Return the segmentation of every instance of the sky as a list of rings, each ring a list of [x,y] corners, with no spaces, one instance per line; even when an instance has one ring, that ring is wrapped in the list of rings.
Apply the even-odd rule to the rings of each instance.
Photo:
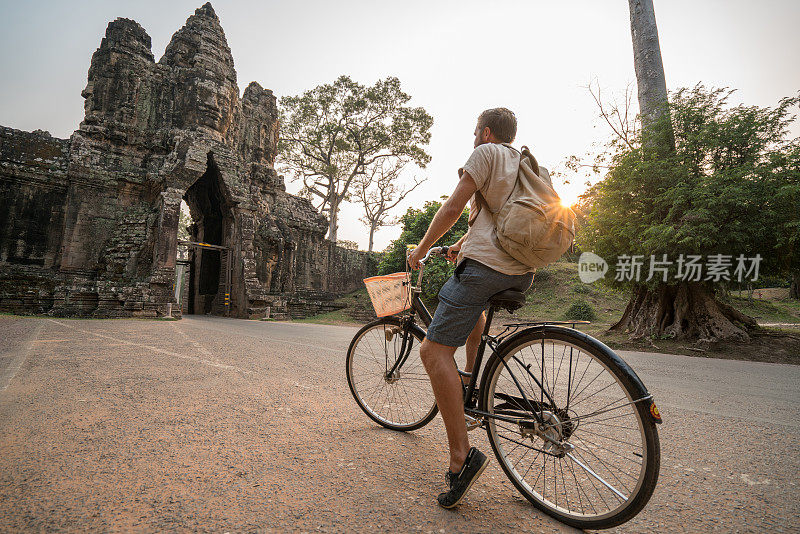
[[[612,135],[601,119],[587,87],[591,81],[603,89],[603,96],[620,98],[628,84],[636,88],[627,1],[577,0],[572,2],[439,0],[279,1],[213,0],[233,55],[241,92],[253,80],[279,96],[295,95],[345,74],[366,85],[388,76],[399,77],[403,90],[412,96],[411,105],[423,107],[435,118],[430,146],[431,164],[413,174],[428,179],[396,209],[395,215],[451,193],[457,183],[457,170],[471,154],[476,117],[484,109],[501,106],[514,110],[519,124],[515,146],[527,145],[541,164],[553,171],[563,171],[567,157],[592,153]],[[45,1],[0,1],[0,73],[0,125],[26,130],[41,129],[67,139],[83,119],[83,90],[90,61],[110,21],[122,16],[138,21],[152,38],[154,56],[158,61],[171,37],[204,0],[137,1],[101,0]],[[800,90],[800,72],[798,68],[800,4],[797,0],[654,0],[667,87],[671,90],[702,83],[708,87],[735,87],[732,104],[770,106]],[[346,204],[340,213],[339,239],[353,240],[366,249],[369,233],[359,221],[361,208]],[[554,186],[565,201],[574,201],[586,186],[587,176],[567,174],[554,178]],[[383,250],[402,230],[395,224],[376,233],[376,250]],[[287,179],[287,191],[296,192],[301,185]],[[800,135],[797,124],[791,135]]]

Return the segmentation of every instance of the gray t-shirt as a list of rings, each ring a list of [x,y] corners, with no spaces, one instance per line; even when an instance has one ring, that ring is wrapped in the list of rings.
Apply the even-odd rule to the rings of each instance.
[[[508,144],[485,143],[477,147],[459,172],[459,176],[464,171],[468,172],[493,212],[497,212],[509,197],[516,182],[521,154]],[[465,258],[471,258],[499,272],[510,275],[519,275],[536,270],[519,262],[503,250],[498,244],[492,215],[484,207],[478,214],[469,230],[461,248],[458,258],[459,263]],[[480,208],[474,194],[470,203],[470,212],[474,213]]]

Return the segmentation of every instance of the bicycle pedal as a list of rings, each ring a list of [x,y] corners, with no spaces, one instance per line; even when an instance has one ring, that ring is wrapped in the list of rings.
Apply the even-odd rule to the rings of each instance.
[[[465,419],[467,431],[470,431],[479,428],[483,425],[483,417],[475,418],[465,414]]]

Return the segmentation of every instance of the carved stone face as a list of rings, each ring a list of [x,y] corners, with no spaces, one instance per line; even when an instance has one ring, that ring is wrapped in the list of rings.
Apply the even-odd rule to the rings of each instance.
[[[196,85],[196,100],[188,104],[195,107],[198,125],[205,126],[225,135],[232,124],[235,104],[233,97],[235,90],[227,85],[220,86],[210,80],[197,80]]]
[[[81,95],[85,100],[84,105],[84,110],[87,115],[92,108],[93,99],[94,83],[91,79],[87,83],[86,87],[82,90]]]

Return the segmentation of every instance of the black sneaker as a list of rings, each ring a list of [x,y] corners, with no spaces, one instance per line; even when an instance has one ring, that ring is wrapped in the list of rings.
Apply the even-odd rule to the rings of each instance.
[[[454,473],[448,470],[445,477],[449,490],[440,494],[437,499],[440,506],[448,509],[457,506],[462,500],[467,491],[482,473],[490,461],[486,456],[473,446],[469,451],[464,463],[461,469],[458,473]]]

